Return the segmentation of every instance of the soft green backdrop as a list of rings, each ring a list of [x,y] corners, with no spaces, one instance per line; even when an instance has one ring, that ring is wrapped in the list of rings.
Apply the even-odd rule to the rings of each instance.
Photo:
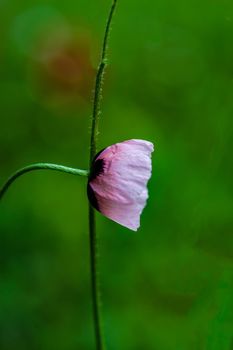
[[[99,148],[130,138],[144,138],[155,143],[156,150],[153,156],[153,175],[149,185],[150,197],[142,217],[140,230],[136,234],[98,215],[98,229],[100,241],[100,272],[106,341],[110,350],[233,350],[233,204],[231,184],[232,180],[233,88],[233,2],[229,0],[176,0],[120,1],[114,21],[109,52],[110,65],[105,80]],[[4,181],[9,174],[18,168],[33,162],[44,161],[85,168],[88,164],[92,86],[110,0],[0,0],[0,182]],[[14,184],[0,206],[0,350],[90,350],[95,349],[91,314],[86,187],[85,179],[52,172],[39,172],[26,175]]]

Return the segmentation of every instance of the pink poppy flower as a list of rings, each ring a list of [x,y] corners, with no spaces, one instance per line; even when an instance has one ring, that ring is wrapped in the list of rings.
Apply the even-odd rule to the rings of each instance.
[[[92,167],[88,183],[88,197],[94,208],[110,219],[136,232],[140,225],[140,216],[146,204],[148,196],[147,183],[151,176],[152,165],[151,162],[151,154],[154,149],[153,144],[147,141],[134,139],[112,145],[106,148],[97,154],[93,161]]]

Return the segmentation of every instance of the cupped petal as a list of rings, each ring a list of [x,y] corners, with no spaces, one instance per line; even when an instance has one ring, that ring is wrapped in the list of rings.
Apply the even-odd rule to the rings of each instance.
[[[136,231],[140,225],[140,216],[146,204],[148,196],[147,183],[151,176],[152,165],[151,164],[151,154],[154,148],[152,143],[142,140],[133,139],[116,144],[108,147],[98,154],[94,160],[91,174],[88,185],[88,195],[92,205],[104,215],[116,222],[128,228]]]

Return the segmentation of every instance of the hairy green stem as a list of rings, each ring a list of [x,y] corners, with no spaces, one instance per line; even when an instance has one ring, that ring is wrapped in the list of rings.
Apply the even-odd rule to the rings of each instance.
[[[114,0],[109,14],[106,26],[105,32],[102,49],[101,58],[98,69],[96,77],[93,106],[92,120],[91,133],[90,156],[90,168],[93,159],[96,153],[96,149],[98,133],[100,110],[101,92],[104,74],[107,63],[107,50],[110,31],[113,17],[117,2],[117,0]]]
[[[53,170],[61,172],[64,172],[69,174],[83,176],[87,176],[89,175],[89,171],[85,170],[77,169],[64,166],[55,164],[47,163],[37,163],[25,167],[17,171],[11,176],[10,176],[6,182],[0,190],[0,200],[9,188],[14,181],[19,177],[28,172],[39,170]]]
[[[92,299],[93,301],[93,317],[95,330],[96,348],[98,350],[104,350],[105,348],[104,340],[101,321],[101,313],[100,296],[98,274],[98,243],[95,220],[95,213],[93,208],[89,202],[89,224],[90,246],[90,254],[91,276]],[[93,106],[92,123],[91,130],[90,153],[90,170],[91,168],[93,159],[96,153],[100,111],[101,92],[106,64],[106,60],[107,52],[108,42],[112,20],[116,6],[117,0],[113,0],[113,2],[109,14],[106,26],[102,49],[101,58],[98,69],[96,77],[94,96]]]

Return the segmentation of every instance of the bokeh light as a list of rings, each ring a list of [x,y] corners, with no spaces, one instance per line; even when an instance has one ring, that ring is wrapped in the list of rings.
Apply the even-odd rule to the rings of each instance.
[[[232,45],[233,23],[233,3],[229,1],[146,0],[142,2],[130,0],[119,2],[111,34],[108,75],[103,91],[102,118],[100,124],[99,149],[121,141],[133,138],[148,139],[156,145],[153,160],[153,175],[149,185],[150,197],[142,218],[140,231],[136,234],[98,215],[97,220],[100,243],[100,272],[105,332],[108,348],[112,350],[231,350],[233,346],[233,281],[232,188],[231,155],[233,135],[233,50]],[[0,139],[1,183],[15,169],[34,162],[46,161],[83,168],[88,166],[92,90],[99,52],[110,1],[59,0],[55,1],[0,0],[1,37],[0,46]],[[91,313],[86,186],[85,180],[62,174],[38,172],[18,180],[0,205],[0,350],[91,350],[95,348]]]

